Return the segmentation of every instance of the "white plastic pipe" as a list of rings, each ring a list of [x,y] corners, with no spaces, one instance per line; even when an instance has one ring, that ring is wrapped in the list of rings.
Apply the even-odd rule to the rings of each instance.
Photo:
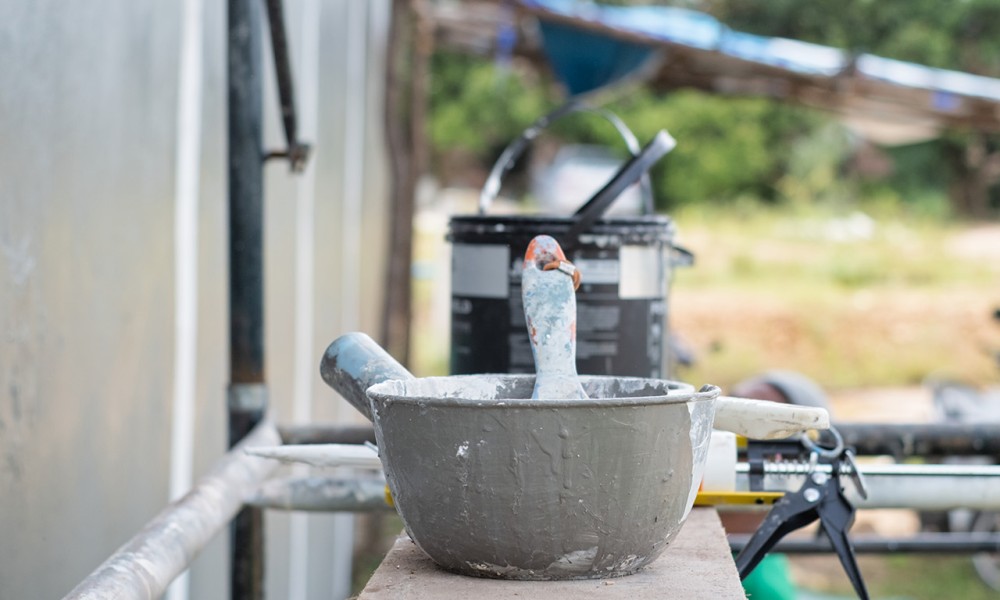
[[[198,216],[202,127],[201,110],[203,91],[203,0],[184,0],[181,4],[181,30],[176,127],[174,252],[175,258],[175,333],[169,493],[170,501],[179,498],[190,489],[193,477],[193,468],[197,349]],[[168,591],[168,600],[187,600],[189,593],[188,577],[185,572]]]
[[[845,486],[848,497],[855,506],[863,508],[890,508],[903,507],[918,510],[947,510],[957,508],[966,508],[982,510],[1000,510],[1000,465],[865,465],[860,467],[869,491],[867,499],[861,500],[849,482]]]
[[[861,499],[847,475],[841,476],[845,494],[854,506],[867,509],[882,508],[903,508],[917,510],[948,510],[958,508],[985,510],[1000,510],[1000,465],[908,465],[889,464],[885,465],[863,465],[859,467],[868,488],[868,499]],[[763,483],[764,489],[793,491],[802,486],[804,476],[774,472],[765,475]],[[736,489],[748,489],[747,473],[749,466],[745,463],[739,463]],[[801,469],[801,464],[791,463],[786,468]],[[780,471],[782,465],[778,464],[768,470]]]
[[[299,131],[302,138],[313,145],[313,150],[303,172],[297,179],[295,275],[294,370],[292,421],[298,425],[312,421],[313,381],[315,374],[314,340],[315,254],[315,206],[316,166],[319,160],[318,127],[320,5],[318,0],[302,0],[298,59],[296,66],[298,94]],[[288,600],[304,600],[308,597],[310,517],[303,514],[294,514],[290,516],[289,533],[289,555]]]

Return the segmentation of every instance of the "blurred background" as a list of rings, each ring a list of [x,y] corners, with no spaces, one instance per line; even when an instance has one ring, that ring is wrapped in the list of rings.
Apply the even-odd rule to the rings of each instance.
[[[345,330],[368,331],[419,376],[448,373],[450,247],[444,238],[450,215],[473,213],[486,175],[506,145],[535,120],[575,96],[616,113],[642,142],[666,128],[679,143],[650,173],[656,208],[677,224],[676,241],[695,254],[695,265],[675,271],[670,290],[670,328],[684,362],[673,366],[676,379],[727,387],[767,369],[790,369],[808,376],[827,390],[835,418],[853,421],[926,422],[937,418],[932,382],[956,381],[989,395],[998,382],[1000,273],[1000,98],[1000,0],[752,1],[605,2],[609,5],[676,8],[684,27],[660,40],[604,21],[588,2],[462,2],[438,0],[289,0],[284,4],[302,136],[314,149],[305,173],[293,176],[283,162],[265,168],[265,334],[271,406],[282,422],[361,422],[358,415],[324,386],[315,367],[326,344]],[[0,2],[0,159],[0,598],[55,597],[67,592],[183,488],[185,476],[171,480],[171,466],[187,460],[187,480],[205,471],[225,450],[225,388],[227,380],[225,6],[210,3],[107,0],[71,4]],[[268,590],[275,598],[345,597],[357,589],[398,524],[373,524],[350,515],[294,517],[271,511],[268,515]],[[570,214],[628,156],[617,132],[606,123],[583,116],[561,120],[535,141],[507,178],[493,212]],[[885,598],[996,597],[966,557],[864,556],[860,563],[872,589]],[[586,84],[567,76],[543,23],[574,21],[627,29],[622,39],[652,49],[629,69]],[[809,43],[742,71],[699,37],[699,27]],[[226,539],[217,539],[194,564],[189,585],[193,597],[222,597],[227,587]],[[800,583],[820,593],[850,593],[834,557],[795,558],[793,572]],[[263,147],[282,144],[279,106],[269,50],[263,49]],[[929,68],[901,81],[887,70],[872,88],[850,77],[873,64],[868,55]],[[921,526],[916,515],[895,511],[858,521],[860,530],[905,534]],[[638,206],[632,190],[615,205],[625,214]],[[179,401],[194,401],[187,416],[174,411]],[[938,69],[978,76],[959,80]]]

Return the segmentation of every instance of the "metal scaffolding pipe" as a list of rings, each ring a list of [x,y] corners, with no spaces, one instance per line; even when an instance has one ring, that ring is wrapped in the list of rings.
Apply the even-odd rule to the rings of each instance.
[[[327,425],[307,424],[305,425],[279,425],[279,429],[283,442],[289,445],[338,443],[339,444],[362,444],[366,442],[375,443],[376,439],[372,425]]]
[[[222,457],[207,474],[200,478],[190,492],[168,506],[66,596],[65,600],[122,600],[157,599],[163,594],[170,582],[183,572],[206,545],[227,526],[243,505],[244,499],[254,493],[264,480],[278,465],[277,461],[262,459],[246,454],[244,448],[280,444],[279,432],[270,421],[264,421],[248,434],[243,441]]]
[[[984,532],[970,533],[919,533],[911,537],[897,538],[887,538],[871,535],[851,535],[850,539],[856,553],[898,553],[968,554],[980,552],[1000,552],[1000,535]],[[786,539],[779,541],[771,551],[792,554],[814,554],[835,553],[827,538],[818,539]],[[728,536],[731,550],[735,552],[741,551],[751,537],[748,533]]]
[[[911,456],[931,457],[936,456],[1000,456],[1000,424],[992,423],[958,424],[903,424],[835,423],[846,445],[854,448],[859,455],[890,455],[899,458]]]
[[[265,379],[263,238],[264,232],[263,199],[263,75],[261,49],[263,36],[262,7],[259,0],[227,0],[227,108],[228,160],[229,309],[230,383],[228,393],[228,435],[230,448],[238,442],[265,417],[268,397]],[[240,512],[233,521],[231,540],[231,597],[235,600],[259,600],[264,597],[264,535],[263,514],[259,509],[248,508]]]
[[[966,508],[991,511],[1000,510],[1000,465],[932,464],[862,464],[858,468],[864,476],[868,490],[868,498],[862,499],[853,485],[845,484],[845,492],[851,504],[860,509],[889,508],[907,508],[915,510],[948,510],[956,508]],[[794,462],[764,464],[764,490],[794,490],[800,487],[809,468],[806,464]],[[738,463],[736,467],[737,476],[736,489],[745,489],[749,487],[748,473],[750,468],[747,463]],[[829,473],[829,465],[818,465],[815,470]],[[850,469],[844,469],[844,473],[849,473]]]
[[[296,511],[342,512],[373,512],[394,510],[388,495],[385,480],[380,478],[358,478],[306,477],[304,478],[272,479],[267,482],[251,497],[247,500],[247,504],[263,508]]]

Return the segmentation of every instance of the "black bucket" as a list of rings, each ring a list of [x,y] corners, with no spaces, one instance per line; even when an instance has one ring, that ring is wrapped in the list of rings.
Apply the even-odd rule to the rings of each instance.
[[[562,114],[590,109],[574,105],[542,118],[506,149],[494,169],[480,199],[480,215],[456,216],[450,220],[448,238],[452,243],[451,374],[534,373],[534,364],[524,318],[520,284],[521,266],[526,248],[535,235],[546,234],[555,238],[582,274],[582,282],[577,295],[577,368],[583,374],[670,378],[671,374],[668,338],[668,292],[674,265],[690,261],[690,253],[674,245],[675,224],[668,217],[651,214],[600,220],[599,216],[622,190],[613,180],[571,217],[529,216],[490,216],[484,215],[499,188],[499,179],[540,129]],[[630,184],[654,162],[672,147],[673,141],[665,132],[641,151],[632,133],[611,114],[600,112],[622,132],[634,156],[619,173],[631,171]],[[644,181],[647,213],[653,212],[648,183]]]
[[[667,216],[647,216],[599,221],[573,244],[563,243],[573,219],[520,216],[496,217],[465,216],[452,218],[448,235],[452,243],[451,374],[495,373],[534,373],[534,365],[523,312],[520,281],[522,258],[532,238],[540,234],[551,235],[567,249],[567,257],[582,272],[582,282],[577,295],[577,367],[580,374],[670,378],[667,338],[668,292],[672,271],[674,225]]]

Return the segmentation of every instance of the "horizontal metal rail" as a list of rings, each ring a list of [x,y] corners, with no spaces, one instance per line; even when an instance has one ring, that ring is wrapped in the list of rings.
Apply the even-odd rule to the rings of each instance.
[[[911,456],[931,457],[973,455],[982,456],[1000,456],[1000,423],[950,424],[913,424],[835,423],[847,446],[854,448],[858,455],[889,455],[901,458]]]
[[[301,478],[273,479],[267,482],[247,501],[249,505],[261,508],[300,511],[335,512],[374,512],[394,510],[384,478],[375,477],[338,478],[334,477],[305,477]]]
[[[237,445],[220,459],[209,472],[198,480],[190,492],[169,505],[64,598],[73,600],[150,599],[160,598],[170,583],[185,570],[206,545],[227,526],[243,505],[245,499],[254,493],[279,463],[246,454],[245,447],[272,446],[281,442],[275,425],[266,419],[257,426]]]
[[[310,425],[279,425],[278,427],[283,443],[289,445],[314,444],[362,444],[366,442],[376,443],[373,425],[359,425],[308,424]]]
[[[1000,534],[983,532],[970,533],[920,533],[911,537],[895,538],[888,538],[871,535],[849,536],[856,553],[897,553],[968,554],[982,552],[1000,552]],[[779,542],[771,551],[792,554],[809,554],[834,553],[833,547],[825,537],[817,539],[786,539]],[[751,536],[746,534],[728,536],[731,550],[738,552],[746,545]]]
[[[1000,465],[936,464],[863,464],[857,467],[863,475],[868,489],[867,498],[861,498],[854,485],[846,485],[845,490],[851,505],[863,509],[886,508],[907,508],[915,510],[949,510],[955,508],[966,508],[995,511],[1000,509]],[[766,463],[762,466],[765,477],[763,484],[765,490],[793,490],[799,488],[804,477],[810,473],[810,465],[797,461]],[[736,463],[737,490],[749,485],[750,464]],[[831,471],[830,465],[818,464],[814,470],[828,475]],[[844,474],[850,474],[850,467],[841,467]]]

